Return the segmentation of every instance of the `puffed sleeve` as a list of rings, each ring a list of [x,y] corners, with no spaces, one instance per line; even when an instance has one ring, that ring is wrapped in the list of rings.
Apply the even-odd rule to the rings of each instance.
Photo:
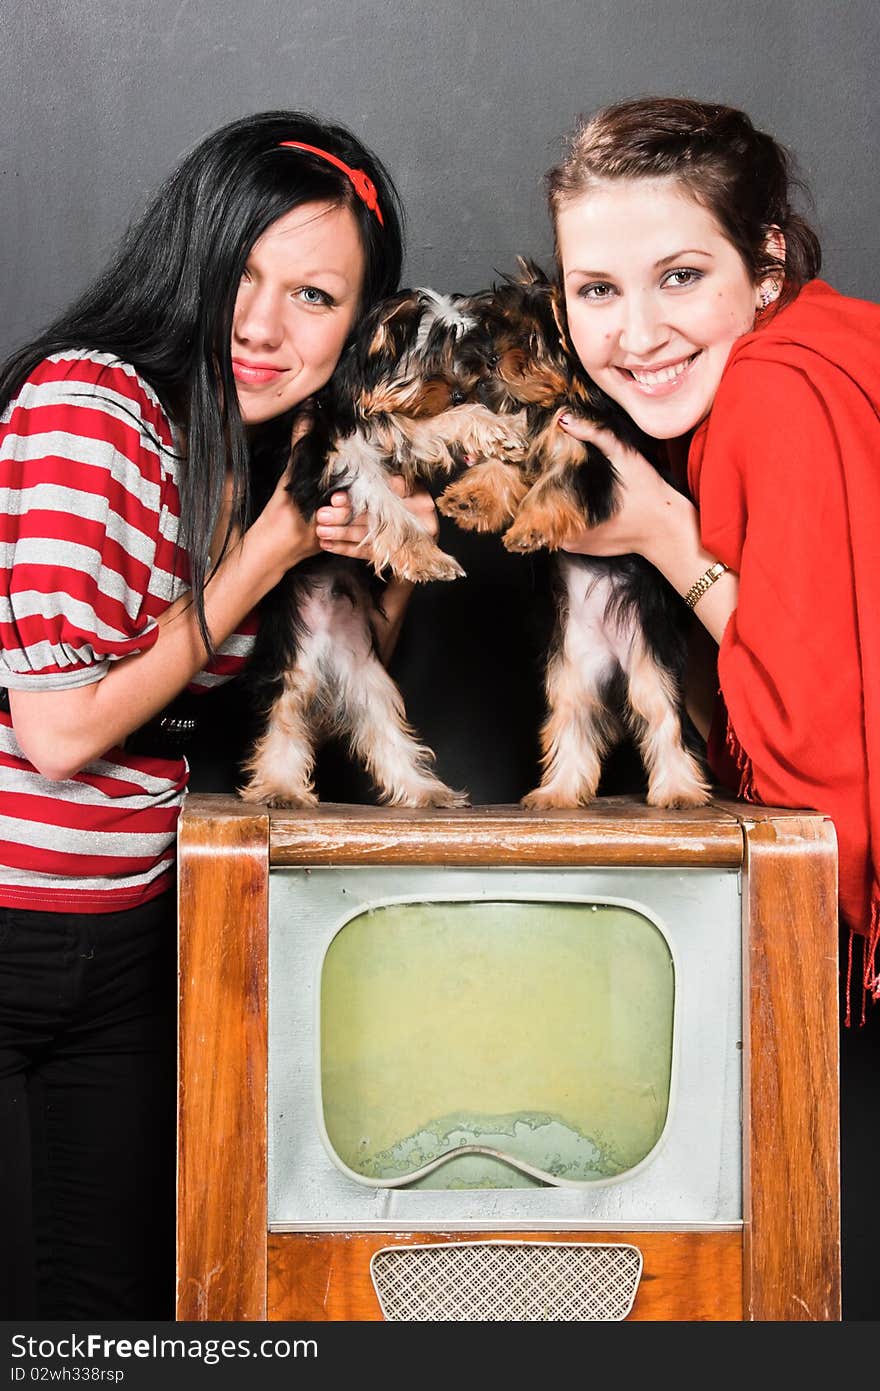
[[[62,689],[93,682],[103,677],[112,661],[150,647],[159,632],[146,604],[162,521],[162,433],[168,426],[154,396],[128,366],[97,355],[73,354],[39,363],[3,416],[0,444],[0,685],[21,689]]]

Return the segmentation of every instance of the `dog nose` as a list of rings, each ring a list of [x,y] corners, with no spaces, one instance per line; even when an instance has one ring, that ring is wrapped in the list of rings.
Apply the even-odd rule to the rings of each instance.
[[[483,380],[478,383],[476,393],[477,401],[481,404],[491,408],[493,404],[493,383],[488,380]]]

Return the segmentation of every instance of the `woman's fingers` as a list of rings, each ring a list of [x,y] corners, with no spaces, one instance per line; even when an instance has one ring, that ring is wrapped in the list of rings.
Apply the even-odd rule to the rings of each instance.
[[[620,452],[624,447],[619,439],[610,431],[592,422],[570,414],[565,414],[559,418],[559,426],[568,434],[587,443],[594,443],[607,457]]]
[[[333,553],[369,560],[371,548],[364,544],[369,530],[368,513],[354,515],[348,493],[342,489],[331,495],[329,502],[317,510],[315,515],[316,533],[322,549]],[[435,538],[439,529],[433,499],[427,489],[418,484],[410,489],[402,475],[391,475],[388,480],[388,486],[425,530]]]

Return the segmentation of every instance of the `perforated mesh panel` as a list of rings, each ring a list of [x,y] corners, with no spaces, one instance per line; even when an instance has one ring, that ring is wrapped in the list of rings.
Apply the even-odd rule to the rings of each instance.
[[[526,1242],[473,1242],[385,1248],[375,1253],[371,1261],[371,1277],[386,1321],[608,1321],[624,1319],[631,1310],[643,1266],[640,1250],[630,1245]]]

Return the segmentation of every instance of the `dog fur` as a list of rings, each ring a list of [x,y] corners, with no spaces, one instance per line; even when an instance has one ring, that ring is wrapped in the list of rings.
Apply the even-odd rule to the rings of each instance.
[[[558,427],[565,411],[592,419],[658,466],[653,445],[618,406],[587,378],[567,347],[552,284],[535,262],[520,260],[518,277],[507,277],[490,292],[470,298],[468,307],[478,326],[467,335],[462,351],[469,374],[480,376],[479,400],[522,429],[520,456],[476,460],[438,499],[439,509],[467,530],[499,532],[507,549],[524,554],[544,547],[557,552],[558,619],[546,670],[547,717],[541,733],[543,778],[522,802],[533,809],[587,805],[596,795],[605,755],[629,725],[640,751],[647,777],[647,802],[662,807],[699,807],[709,799],[709,791],[684,708],[682,690],[688,612],[679,596],[653,566],[636,554],[604,559],[559,551],[571,533],[611,518],[619,504],[619,481],[611,462],[594,446],[575,439]]]
[[[389,486],[389,474],[401,474],[408,484],[453,474],[464,458],[516,460],[521,455],[521,421],[497,415],[475,399],[480,375],[460,351],[475,324],[464,298],[416,288],[388,298],[366,316],[315,410],[310,430],[293,448],[289,489],[306,520],[335,490],[346,489],[354,514],[369,514],[373,574],[363,562],[324,554],[291,569],[265,602],[251,672],[254,696],[265,722],[244,768],[248,778],[239,793],[245,800],[292,807],[315,805],[313,770],[317,746],[329,733],[343,734],[375,783],[381,800],[393,806],[463,806],[468,796],[445,785],[433,771],[434,757],[407,722],[402,695],[378,657],[369,615],[381,604],[381,586],[375,578],[385,572],[413,582],[455,579],[464,573],[455,558],[442,552]]]

